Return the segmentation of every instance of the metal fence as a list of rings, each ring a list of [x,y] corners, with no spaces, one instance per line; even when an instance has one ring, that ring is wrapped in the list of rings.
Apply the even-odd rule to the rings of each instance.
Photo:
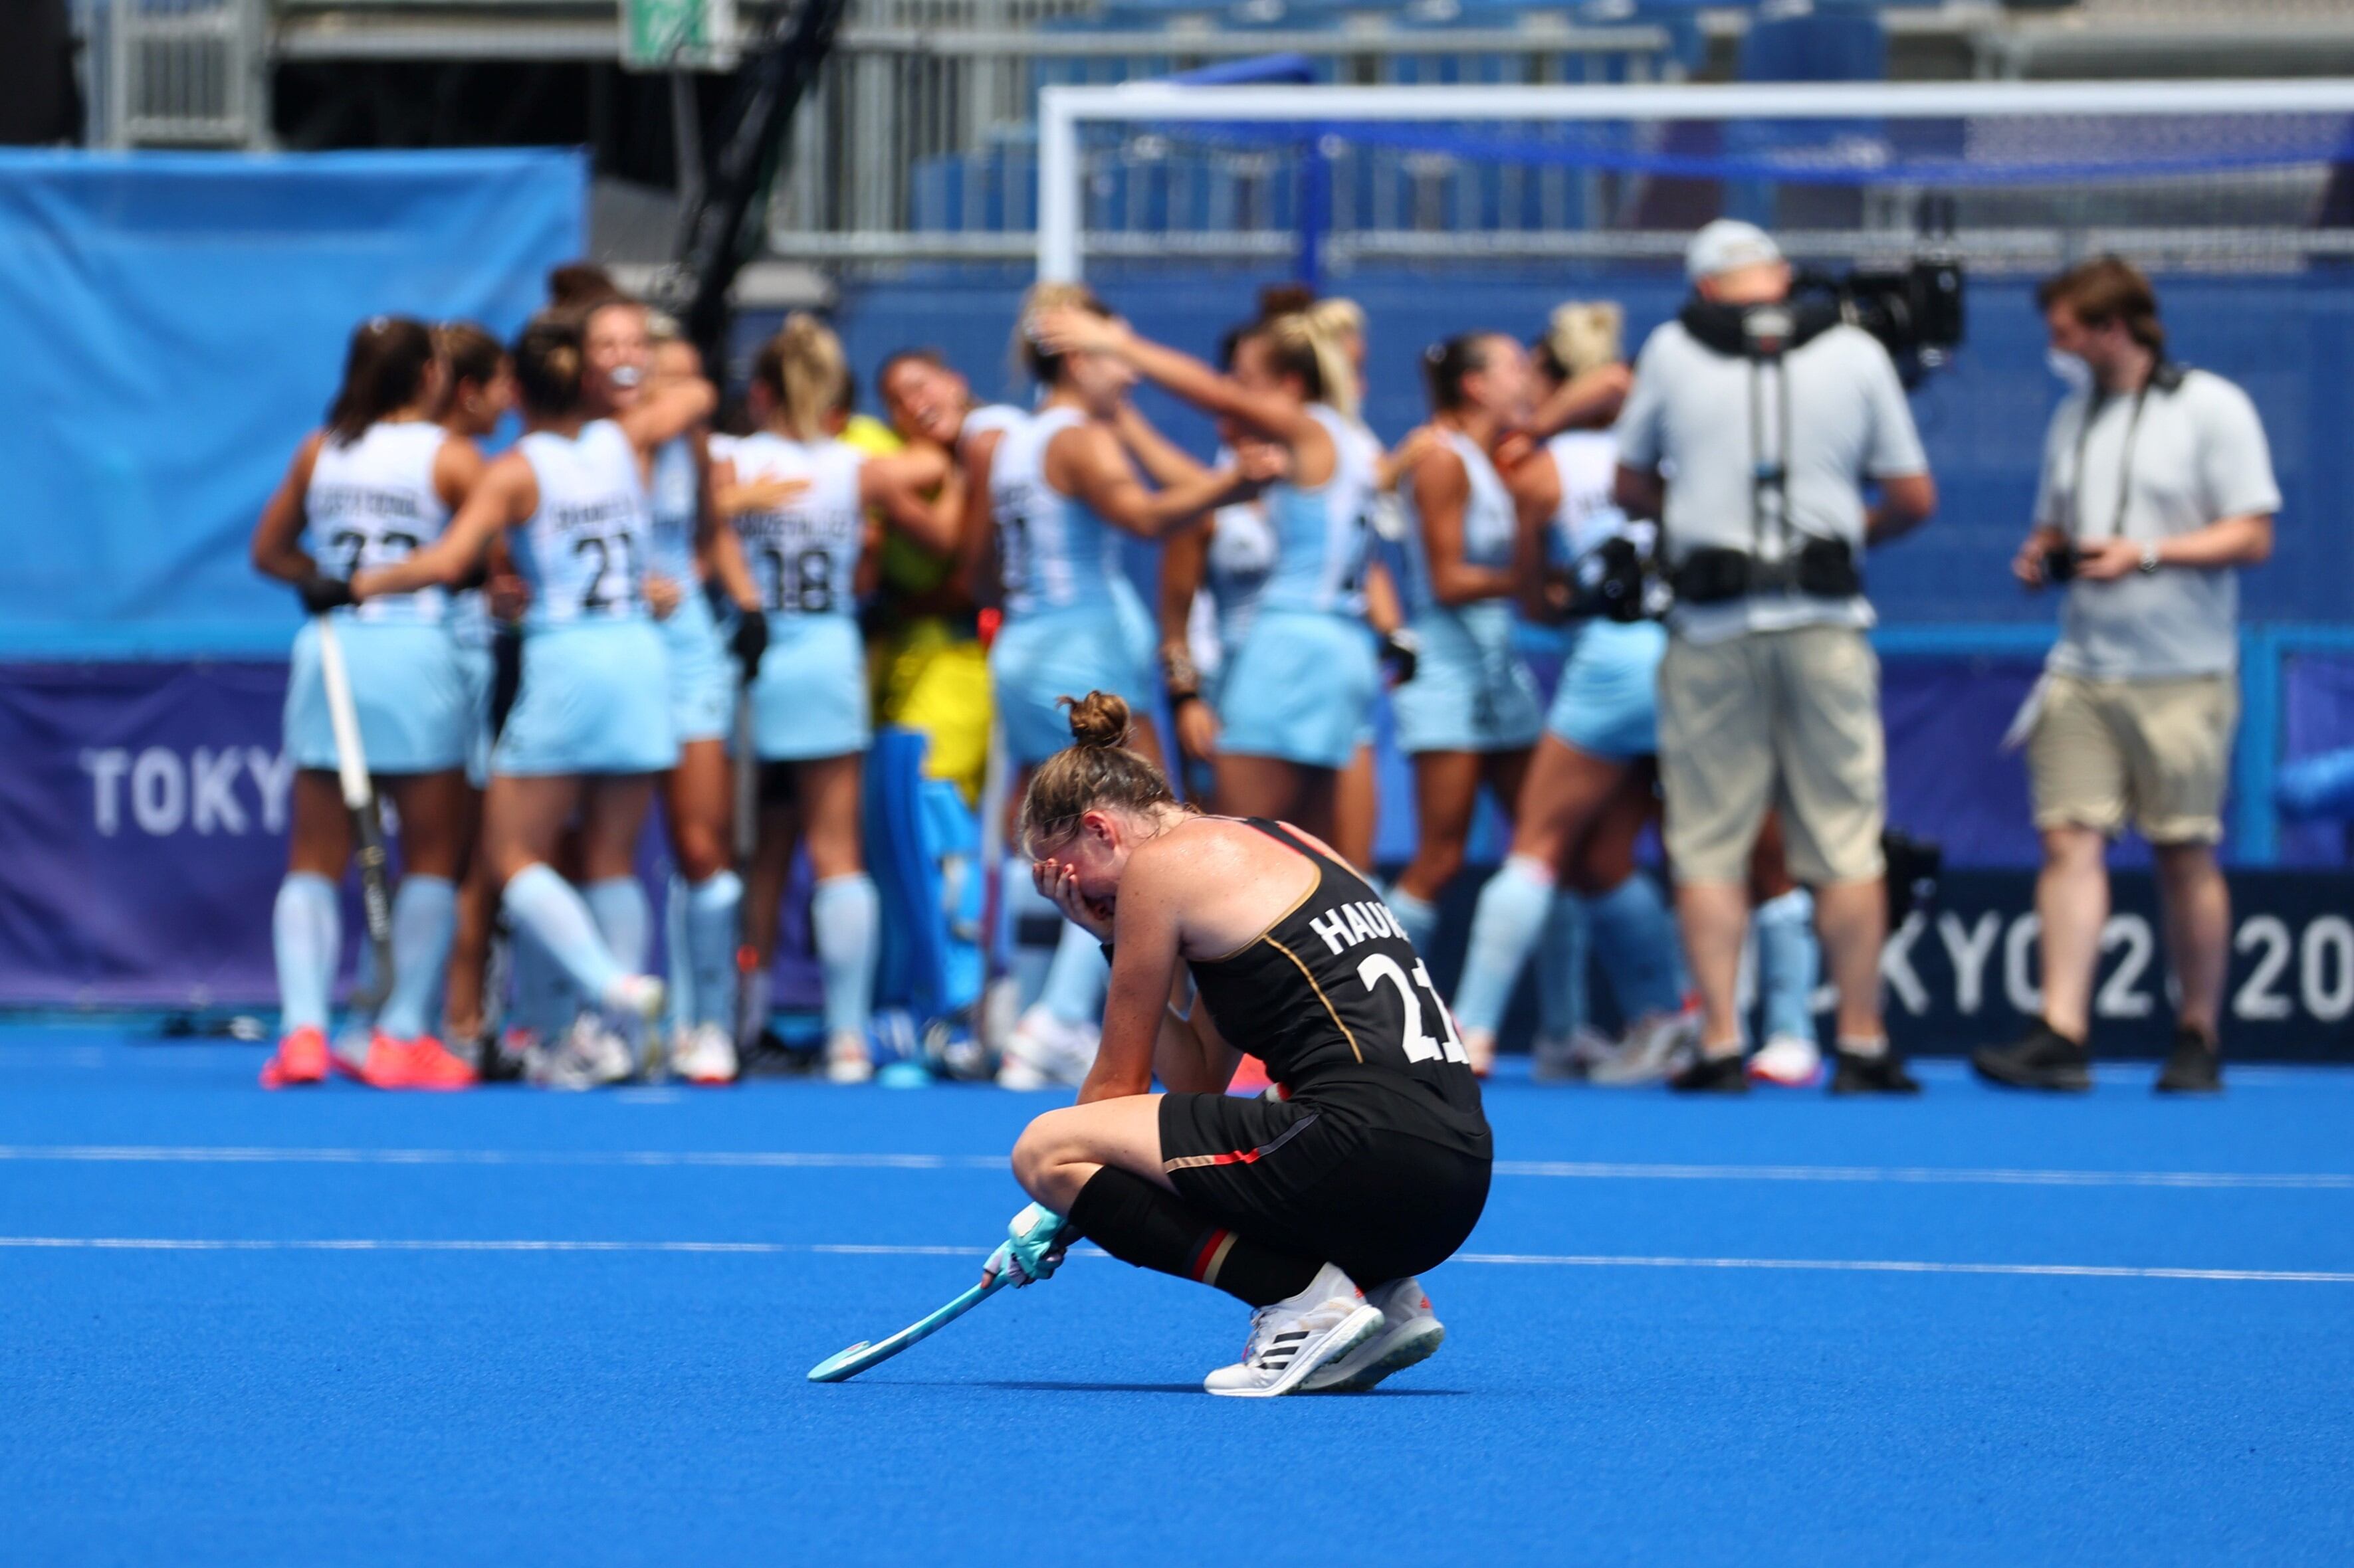
[[[1035,115],[1040,89],[1063,83],[1118,84],[1276,52],[1306,56],[1319,80],[1368,85],[1470,81],[1522,84],[1650,81],[1669,73],[1667,33],[1652,26],[1575,27],[1546,15],[1511,27],[1414,27],[1369,17],[1320,30],[1065,30],[1072,17],[1043,17],[1044,26],[949,28],[879,20],[878,12],[928,0],[886,0],[861,7],[795,126],[792,154],[769,211],[769,245],[779,256],[833,261],[1028,257],[1036,221]],[[1153,199],[1102,201],[1090,217],[1090,246],[1165,254],[1189,246],[1224,256],[1278,255],[1294,243],[1288,214],[1292,181],[1265,154],[1240,147],[1193,156],[1143,137],[1105,154],[1099,175],[1106,190],[1152,187]],[[1405,228],[1390,210],[1414,185],[1416,170],[1406,170],[1407,190],[1366,224]],[[1421,170],[1434,203],[1441,170]],[[1166,220],[1172,209],[1195,216],[1184,224]]]
[[[265,0],[111,0],[83,11],[83,29],[99,69],[92,69],[93,131],[110,146],[258,147],[268,136]]]

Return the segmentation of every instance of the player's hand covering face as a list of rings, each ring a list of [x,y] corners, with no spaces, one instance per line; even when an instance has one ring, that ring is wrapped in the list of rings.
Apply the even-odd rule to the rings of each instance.
[[[1089,857],[1085,847],[1089,842],[1082,836],[1063,853],[1072,858],[1052,856],[1034,861],[1034,882],[1038,891],[1053,902],[1066,917],[1103,941],[1111,939],[1114,923],[1117,886],[1114,877],[1083,873],[1079,861]]]

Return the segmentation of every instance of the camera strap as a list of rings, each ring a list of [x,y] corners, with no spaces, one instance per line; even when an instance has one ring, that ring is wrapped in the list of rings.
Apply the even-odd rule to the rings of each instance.
[[[2108,537],[2123,537],[2139,423],[2151,388],[2159,380],[2156,368],[2135,395],[2126,428],[2120,462],[2116,503]],[[2110,399],[2105,396],[2087,406],[2075,439],[2068,509],[2070,539],[2080,543],[2084,540],[2082,511],[2089,437],[2098,416],[2106,409]]]
[[[1795,530],[1789,515],[1788,482],[1791,435],[1789,375],[1787,362],[1779,353],[1749,355],[1750,382],[1749,418],[1752,466],[1753,556],[1762,561],[1768,558],[1766,547],[1767,519],[1770,513],[1783,547],[1780,559],[1790,556],[1788,546]],[[1769,365],[1773,372],[1776,406],[1775,456],[1766,458],[1765,424],[1766,373]]]

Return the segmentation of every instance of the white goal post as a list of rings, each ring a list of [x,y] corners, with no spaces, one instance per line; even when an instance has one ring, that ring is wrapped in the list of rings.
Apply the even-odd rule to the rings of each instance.
[[[1043,280],[1077,280],[1085,269],[1082,132],[1090,122],[1314,124],[1380,122],[1781,121],[2334,114],[2354,113],[2354,78],[2267,80],[2168,80],[2107,82],[1810,83],[1715,85],[1204,86],[1147,81],[1108,86],[1050,86],[1042,90],[1038,128],[1037,270]]]

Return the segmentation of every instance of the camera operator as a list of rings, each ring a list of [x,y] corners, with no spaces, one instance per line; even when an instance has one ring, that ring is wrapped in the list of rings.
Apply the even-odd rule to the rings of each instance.
[[[2154,848],[2169,958],[2181,993],[2176,1043],[2156,1085],[2163,1092],[2214,1092],[2221,1087],[2216,1020],[2228,967],[2229,894],[2214,853],[2238,709],[2236,567],[2267,558],[2279,497],[2263,428],[2248,396],[2223,377],[2170,364],[2151,284],[2125,260],[2104,257],[2070,269],[2040,288],[2056,372],[2073,387],[2050,423],[2033,529],[2013,568],[2030,589],[2066,583],[2060,637],[2022,723],[2043,864],[2037,889],[2044,992],[2042,1017],[2021,1041],[1973,1054],[1980,1075],[2018,1087],[2089,1089],[2088,1010],[2108,907],[2105,843],[2131,821]]]
[[[1686,255],[1695,296],[1646,343],[1619,427],[1618,499],[1632,515],[1659,516],[1676,601],[1659,677],[1659,751],[1668,847],[1687,958],[1703,1008],[1700,1056],[1670,1081],[1680,1090],[1737,1093],[1748,1088],[1735,985],[1747,926],[1749,859],[1768,808],[1779,806],[1792,874],[1814,888],[1818,927],[1839,999],[1834,1093],[1916,1093],[1917,1087],[1884,1035],[1878,970],[1887,922],[1881,840],[1885,809],[1884,747],[1860,563],[1864,547],[1915,527],[1935,509],[1935,490],[1894,365],[1877,338],[1841,321],[1835,302],[1792,302],[1792,272],[1772,238],[1751,224],[1718,219],[1696,234]],[[1882,501],[1868,512],[1861,488],[1876,480]]]

